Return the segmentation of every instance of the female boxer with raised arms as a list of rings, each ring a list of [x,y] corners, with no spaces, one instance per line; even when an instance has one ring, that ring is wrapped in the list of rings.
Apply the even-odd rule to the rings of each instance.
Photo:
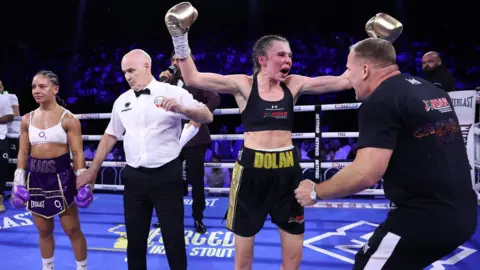
[[[260,38],[253,47],[253,58],[255,69],[253,76],[241,75],[222,75],[210,73],[199,73],[191,59],[187,36],[187,31],[199,15],[191,4],[185,2],[177,5],[168,11],[165,20],[168,29],[172,37],[176,56],[181,59],[179,64],[186,84],[201,89],[234,95],[240,110],[244,129],[244,148],[239,153],[232,175],[229,206],[226,215],[226,228],[235,234],[236,253],[235,260],[235,269],[251,269],[253,257],[254,236],[261,230],[268,214],[279,229],[282,246],[282,270],[298,269],[301,260],[305,226],[304,221],[304,209],[297,201],[294,194],[295,189],[303,178],[298,155],[292,143],[292,132],[294,117],[294,105],[301,94],[322,94],[351,88],[349,81],[343,76],[325,76],[313,78],[288,74],[292,65],[292,54],[288,41],[283,37],[271,35]]]

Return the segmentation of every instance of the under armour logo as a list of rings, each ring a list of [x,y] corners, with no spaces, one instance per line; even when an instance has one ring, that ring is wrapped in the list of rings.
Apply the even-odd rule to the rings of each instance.
[[[5,159],[8,159],[9,157],[8,153],[3,153],[3,156],[1,156]]]
[[[271,108],[273,109],[277,109],[279,107],[276,105],[272,105]]]

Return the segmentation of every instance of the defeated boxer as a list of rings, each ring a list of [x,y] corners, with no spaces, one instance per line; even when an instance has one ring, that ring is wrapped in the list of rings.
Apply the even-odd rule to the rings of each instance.
[[[14,185],[12,191],[12,206],[19,208],[24,207],[31,212],[36,227],[39,233],[39,243],[44,270],[54,269],[54,217],[58,215],[64,231],[70,239],[76,260],[77,270],[87,270],[87,249],[86,240],[80,228],[77,206],[84,208],[89,206],[93,199],[93,194],[89,184],[76,190],[76,176],[84,172],[86,166],[83,151],[83,145],[80,122],[74,115],[58,104],[56,96],[59,90],[59,79],[52,71],[40,71],[34,77],[32,83],[32,93],[35,100],[39,105],[37,109],[23,116],[20,129],[20,139],[17,166],[14,176]],[[73,154],[73,169],[70,162],[70,154],[69,149]]]

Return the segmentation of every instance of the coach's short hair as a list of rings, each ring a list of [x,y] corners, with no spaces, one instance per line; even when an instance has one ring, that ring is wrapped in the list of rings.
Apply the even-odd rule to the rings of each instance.
[[[368,38],[358,42],[350,47],[350,51],[354,53],[356,57],[362,58],[368,60],[384,65],[392,65],[397,63],[396,58],[396,51],[392,43],[386,40],[379,38]]]

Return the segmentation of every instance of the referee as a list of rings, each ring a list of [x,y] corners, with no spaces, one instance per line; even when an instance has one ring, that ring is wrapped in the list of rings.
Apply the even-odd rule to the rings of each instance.
[[[146,52],[136,49],[123,56],[121,66],[131,89],[120,95],[114,103],[110,122],[100,142],[92,164],[89,169],[77,178],[77,187],[94,182],[102,163],[118,139],[123,135],[123,143],[127,165],[123,171],[124,187],[123,201],[126,230],[128,237],[127,256],[128,270],[140,270],[147,269],[146,258],[148,237],[153,208],[155,208],[157,215],[162,221],[160,225],[170,270],[187,270],[186,248],[184,238],[184,216],[182,171],[178,157],[181,150],[179,139],[182,130],[181,119],[188,119],[201,123],[210,123],[213,119],[213,115],[205,105],[193,99],[192,95],[182,88],[156,81],[151,72],[151,58]]]
[[[396,53],[392,43],[378,38],[368,38],[352,46],[347,63],[347,76],[355,90],[357,100],[362,101],[358,116],[359,132],[357,155],[353,163],[339,172],[329,180],[318,184],[308,180],[303,181],[295,192],[298,200],[303,206],[314,204],[315,199],[330,199],[348,196],[372,186],[383,177],[385,197],[391,201],[390,210],[385,221],[377,227],[374,233],[356,255],[354,269],[376,270],[399,269],[422,269],[454,251],[459,246],[469,240],[476,230],[478,213],[475,193],[472,185],[471,170],[458,120],[448,93],[428,81],[401,73],[396,63]]]

